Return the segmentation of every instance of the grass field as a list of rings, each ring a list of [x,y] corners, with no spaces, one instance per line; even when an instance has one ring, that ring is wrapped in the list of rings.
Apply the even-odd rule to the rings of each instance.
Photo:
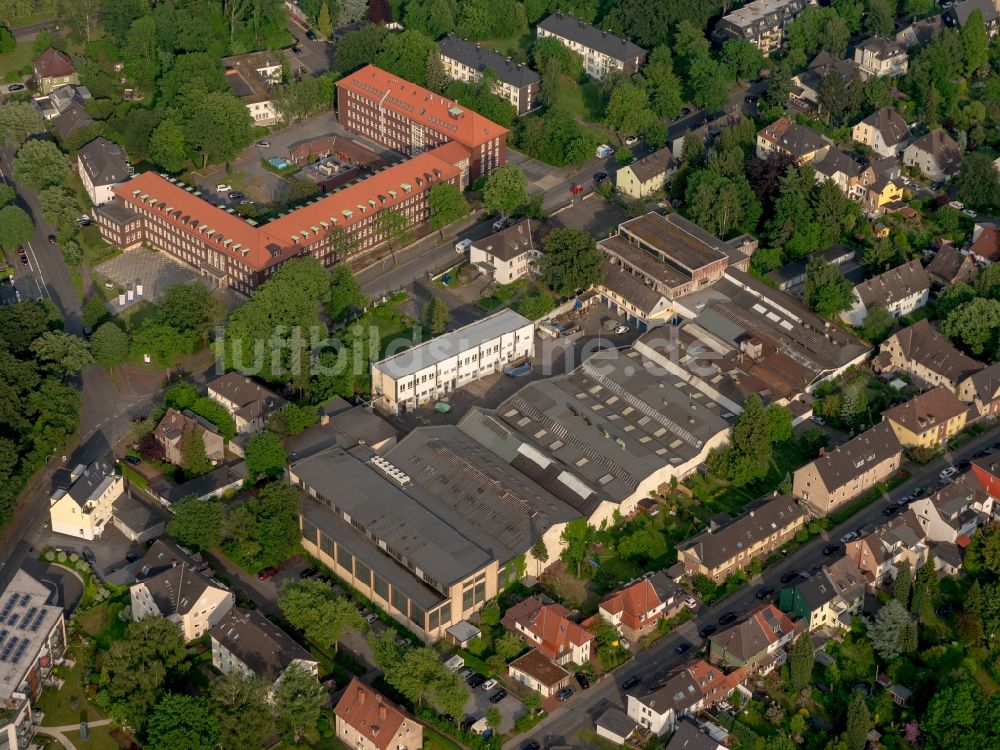
[[[83,668],[79,661],[71,670],[56,666],[56,674],[65,681],[60,689],[45,687],[36,707],[45,714],[43,724],[49,726],[63,726],[80,722],[81,711],[86,711],[88,720],[96,720],[102,717],[88,702],[81,684]]]
[[[120,750],[118,745],[110,735],[110,733],[114,728],[110,725],[91,728],[88,727],[88,739],[85,741],[80,740],[80,732],[67,732],[66,736],[75,746],[79,750]]]
[[[0,78],[5,78],[8,73],[18,71],[22,68],[32,64],[34,57],[33,48],[31,42],[25,42],[17,45],[15,49],[11,52],[6,54],[0,55]]]

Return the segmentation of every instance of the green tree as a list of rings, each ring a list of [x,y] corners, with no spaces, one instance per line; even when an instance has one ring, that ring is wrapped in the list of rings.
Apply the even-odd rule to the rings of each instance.
[[[185,128],[170,119],[166,119],[160,123],[152,133],[150,141],[150,157],[159,166],[168,172],[178,173],[184,170],[188,163],[187,141],[185,135]]]
[[[220,737],[218,724],[206,698],[179,694],[167,693],[156,706],[149,718],[146,728],[146,740],[143,746],[152,750],[212,750],[217,747]]]
[[[193,332],[204,339],[210,328],[221,320],[222,313],[219,301],[208,287],[203,282],[197,281],[192,283],[174,285],[168,288],[162,299],[157,304],[158,313],[161,320],[180,332]]]
[[[89,345],[84,339],[62,331],[49,331],[44,333],[31,344],[31,350],[38,360],[50,364],[53,370],[63,375],[80,373],[88,368],[94,361],[89,349]]]
[[[373,60],[374,55],[392,33],[382,25],[367,24],[358,29],[343,36],[337,44],[335,59],[335,72],[342,74],[352,71]]]
[[[172,517],[168,525],[168,533],[184,545],[200,550],[209,550],[220,546],[223,516],[221,502],[215,499],[202,500],[191,494],[171,506]]]
[[[792,689],[797,692],[811,684],[814,659],[814,652],[809,632],[804,632],[796,639],[792,645],[790,657],[790,676]]]
[[[761,206],[748,182],[742,175],[732,178],[721,175],[712,169],[695,171],[689,178],[685,194],[692,219],[707,230],[723,238],[737,229],[751,231],[755,229],[762,211]],[[742,172],[742,162],[738,159],[737,164]]]
[[[498,212],[503,220],[507,220],[515,211],[529,202],[525,177],[520,168],[512,164],[508,164],[496,170],[487,178],[482,197],[482,205],[485,210]]]
[[[192,427],[184,430],[181,439],[181,452],[180,465],[187,477],[192,478],[206,474],[212,468],[212,464],[207,457],[202,432]]]
[[[880,609],[868,634],[874,651],[882,660],[888,662],[893,660],[901,653],[900,642],[900,635],[904,628],[912,622],[910,615],[899,601],[892,599]]]
[[[168,675],[181,670],[187,653],[181,632],[175,624],[162,617],[150,616],[128,624],[122,637],[112,642],[109,649],[100,656],[101,676],[106,689],[112,713],[133,727],[142,728],[151,710],[163,693],[163,688]]]
[[[726,69],[718,62],[710,58],[697,58],[691,66],[688,80],[689,98],[693,103],[711,113],[719,112],[728,98],[729,88],[729,82]]]
[[[35,227],[28,213],[16,206],[8,205],[0,209],[0,247],[5,250],[11,250],[18,246],[28,243],[34,235]]]
[[[427,86],[427,60],[429,55],[438,53],[435,42],[420,31],[407,29],[388,38],[372,61],[377,66],[385,70],[420,86]]]
[[[5,206],[13,202],[16,197],[16,191],[11,186],[4,184],[0,184],[0,207]]]
[[[732,73],[734,78],[741,80],[753,80],[760,77],[760,73],[765,61],[764,57],[757,46],[745,40],[731,39],[723,42],[721,58],[722,62]]]
[[[880,343],[887,338],[892,331],[895,325],[895,317],[882,306],[876,305],[869,309],[864,321],[861,331],[861,335],[868,341],[875,344]]]
[[[848,750],[864,750],[867,744],[867,736],[871,726],[871,719],[863,691],[857,690],[853,694],[847,710],[846,729],[844,735]]]
[[[422,32],[430,38],[436,39],[454,31],[459,6],[455,0],[410,0],[406,5],[405,24],[406,28]]]
[[[560,537],[561,541],[566,544],[566,548],[562,553],[561,557],[571,568],[575,568],[576,576],[580,577],[582,573],[582,566],[594,542],[594,530],[585,519],[575,519],[568,522]]]
[[[989,38],[981,11],[977,10],[972,11],[959,31],[966,77],[970,77],[978,71],[986,67],[989,57]]]
[[[349,631],[367,631],[367,625],[358,610],[346,598],[335,595],[331,588],[320,580],[307,579],[284,585],[279,601],[279,605],[286,620],[294,627],[300,630],[311,640],[324,649],[332,648],[338,651],[340,639]]]
[[[988,350],[992,352],[997,350],[997,335],[1000,328],[1000,300],[976,298],[952,310],[944,320],[941,326],[942,334],[963,345],[975,356],[979,356]]]
[[[329,5],[325,2],[321,4],[316,24],[317,29],[320,35],[325,38],[329,37],[334,27],[334,23],[331,17]]]
[[[729,475],[735,486],[745,486],[765,476],[768,469],[773,451],[770,439],[771,427],[767,412],[759,396],[752,394],[745,400],[742,411],[731,430],[729,453]]]
[[[549,553],[543,537],[540,535],[530,550],[533,557],[540,562],[543,563],[547,562],[549,558]]]
[[[518,636],[510,632],[506,632],[501,638],[494,642],[494,651],[504,662],[508,662],[522,652],[525,648],[525,644]]]
[[[430,213],[430,220],[431,228],[439,231],[442,241],[444,227],[461,219],[469,212],[469,205],[459,189],[450,183],[441,182],[432,186],[428,195],[428,205]]]
[[[109,321],[100,325],[93,333],[90,340],[91,353],[98,364],[108,369],[125,362],[129,354],[129,337],[116,323]]]
[[[423,312],[423,323],[430,336],[437,336],[441,334],[446,330],[449,320],[449,314],[446,304],[439,298],[433,297],[424,305]]]
[[[375,233],[385,242],[394,256],[397,249],[407,244],[410,238],[411,223],[405,214],[395,209],[387,209],[380,212],[375,219]]]
[[[0,26],[0,55],[9,53],[16,49],[16,40],[7,26]]]
[[[319,423],[320,418],[316,408],[306,404],[288,404],[281,410],[272,414],[268,420],[267,428],[281,437],[299,434],[306,429]]]
[[[897,574],[893,586],[893,592],[896,599],[904,608],[908,608],[913,584],[913,579],[911,567],[909,560],[904,559],[897,568]]]
[[[485,719],[488,727],[495,731],[498,729],[502,721],[502,716],[499,709],[495,706],[491,706],[485,713]]]
[[[54,226],[60,238],[70,238],[76,230],[76,222],[80,215],[80,207],[73,193],[64,187],[60,186],[53,186],[40,191],[39,198],[41,204],[43,217],[45,221]]]
[[[1000,207],[1000,174],[993,165],[992,159],[985,153],[979,151],[968,154],[963,160],[960,172],[957,178],[958,195],[961,200],[968,205],[981,210],[990,210]]]
[[[527,31],[527,19],[524,5],[516,0],[464,0],[460,3],[457,27],[458,34],[470,40],[503,39],[518,36]]]
[[[809,263],[807,269],[807,275],[803,292],[803,299],[810,308],[822,315],[832,318],[841,312],[850,308],[853,301],[853,288],[850,282],[844,278],[838,267],[817,258]]]
[[[641,131],[654,116],[649,107],[648,97],[645,90],[634,84],[627,82],[615,87],[612,92],[605,110],[605,120],[608,125],[620,133],[635,134]]]
[[[248,471],[251,478],[256,478],[262,475],[270,477],[280,476],[287,463],[287,459],[281,439],[272,432],[264,432],[251,438],[247,445],[245,453],[245,460]]]
[[[295,662],[285,670],[274,691],[274,711],[280,731],[297,743],[307,731],[315,727],[321,715],[323,702],[328,692],[312,672],[299,662]]]
[[[0,109],[0,133],[4,142],[19,147],[23,145],[29,136],[45,132],[45,121],[39,112],[33,108],[29,102],[13,101],[7,101]]]
[[[184,123],[185,139],[189,146],[202,157],[202,166],[231,159],[251,143],[253,121],[244,103],[229,92],[211,92],[201,96],[191,97],[184,105],[185,118]]]
[[[273,724],[267,692],[267,686],[262,677],[248,677],[236,669],[211,681],[210,698],[220,735],[220,746],[224,748],[261,748]]]
[[[561,228],[552,231],[545,238],[543,242],[544,253],[539,264],[539,279],[563,297],[588,288],[602,279],[602,269],[603,255],[597,250],[595,241],[587,231],[569,228]]]
[[[366,307],[370,304],[370,299],[364,295],[349,266],[343,263],[338,263],[331,271],[330,276],[331,284],[326,309],[332,320],[338,320],[347,316],[351,311]]]
[[[25,143],[18,151],[12,166],[13,173],[16,180],[37,190],[63,183],[70,171],[68,159],[53,142],[45,140],[32,140]]]

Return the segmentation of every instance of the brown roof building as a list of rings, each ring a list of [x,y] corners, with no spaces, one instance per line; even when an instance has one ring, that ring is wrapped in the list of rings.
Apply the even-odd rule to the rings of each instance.
[[[953,391],[943,386],[938,386],[884,412],[883,417],[890,425],[904,447],[919,447],[932,449],[943,445],[966,427],[970,407],[958,399]]]
[[[594,635],[571,620],[572,612],[557,603],[546,604],[536,597],[530,597],[511,608],[506,612],[502,622],[511,631],[522,636],[537,647],[541,654],[559,664],[570,662],[582,664],[589,660],[591,655],[591,642],[595,639]]]
[[[634,641],[651,632],[662,619],[672,617],[684,607],[681,588],[662,571],[633,582],[611,593],[600,602],[599,613],[604,619],[613,624],[626,639]]]
[[[422,725],[404,710],[388,701],[383,695],[354,677],[334,709],[337,738],[347,746],[359,750],[398,750],[404,748],[414,750],[423,746]]]
[[[898,371],[908,372],[924,383],[931,386],[944,385],[954,392],[962,380],[983,369],[984,365],[961,352],[925,319],[895,333],[882,343],[874,364],[879,371],[887,373]]]
[[[34,74],[41,94],[47,94],[59,87],[70,84],[78,84],[79,80],[76,69],[68,55],[63,52],[50,47],[43,52],[36,60],[34,64]]]
[[[931,180],[944,181],[958,173],[962,162],[962,152],[957,144],[945,130],[938,128],[912,142],[903,150],[903,164],[907,166],[916,166],[924,176]]]
[[[785,661],[784,646],[790,642],[794,634],[794,626],[789,617],[772,604],[761,604],[749,613],[744,619],[709,638],[710,660],[724,667],[742,667],[748,672],[758,671],[766,673]]]
[[[1000,227],[994,224],[977,224],[974,229],[973,236],[973,241],[970,247],[970,252],[977,261],[991,264],[1000,260]]]
[[[757,133],[756,150],[758,158],[766,158],[772,153],[781,153],[794,158],[799,165],[812,161],[820,156],[831,145],[819,133],[786,117],[782,117]]]
[[[685,574],[691,578],[703,573],[717,583],[723,581],[729,574],[748,567],[755,557],[763,561],[769,554],[789,541],[804,525],[808,514],[787,496],[776,495],[748,509],[734,519],[723,518],[719,523],[714,519],[708,528],[677,546],[678,559],[684,566]]]
[[[964,379],[958,386],[958,396],[963,402],[970,403],[974,406],[979,418],[997,416],[1000,412],[1000,363],[995,363]]]
[[[926,304],[929,295],[930,281],[919,259],[913,259],[907,263],[879,274],[855,286],[852,308],[840,314],[842,318],[854,326],[861,326],[872,307],[880,306],[897,317],[907,315]]]
[[[977,270],[976,262],[973,256],[962,252],[952,244],[946,243],[940,245],[926,269],[928,276],[933,284],[939,288],[943,288],[956,283],[970,283],[975,277]],[[997,250],[1000,256],[1000,246]]]
[[[663,189],[668,178],[677,168],[677,163],[669,146],[660,149],[636,161],[621,167],[617,172],[615,186],[618,191],[634,199],[641,199]]]
[[[902,448],[893,430],[883,422],[827,453],[823,451],[818,458],[795,471],[793,477],[793,495],[817,517],[822,517],[868,491],[877,484],[887,479],[899,469],[902,456]]]
[[[903,150],[910,137],[910,130],[905,120],[896,110],[890,107],[883,107],[862,120],[852,128],[852,139],[867,146],[882,157],[897,157]]]
[[[164,449],[166,458],[169,463],[180,466],[182,458],[182,444],[185,436],[194,433],[200,434],[204,444],[206,456],[212,461],[223,461],[225,440],[214,425],[203,418],[187,410],[180,412],[170,407],[152,433]]]
[[[245,433],[256,434],[262,430],[268,418],[274,413],[284,408],[287,403],[285,399],[260,385],[248,377],[236,372],[230,372],[208,383],[207,388],[208,396],[226,408],[227,412],[232,415],[236,424],[237,433]]]
[[[213,665],[226,675],[236,671],[249,677],[262,677],[270,686],[274,684],[292,664],[297,663],[315,675],[319,663],[314,656],[280,628],[256,610],[247,610],[234,607],[208,631],[211,639]]]
[[[569,672],[553,662],[536,648],[516,659],[508,665],[509,674],[512,679],[538,692],[544,698],[550,697],[568,684],[571,676]]]

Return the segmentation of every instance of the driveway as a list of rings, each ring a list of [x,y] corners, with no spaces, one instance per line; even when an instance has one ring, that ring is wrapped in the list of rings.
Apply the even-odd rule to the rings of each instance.
[[[74,551],[80,554],[91,554],[94,558],[93,569],[101,579],[117,585],[127,585],[134,581],[133,568],[137,563],[129,564],[125,558],[129,552],[143,553],[146,546],[133,543],[128,539],[112,524],[108,522],[101,537],[92,541],[83,540],[79,538],[47,531],[42,541],[44,545],[56,549],[62,549],[68,552]]]
[[[502,685],[502,683],[488,692],[480,688],[467,688],[469,692],[469,697],[464,708],[464,714],[478,719],[483,718],[488,710],[492,707],[498,708],[502,716],[502,720],[498,730],[502,734],[511,731],[516,720],[527,712],[523,704],[514,694],[510,693],[497,704],[490,704],[489,699]]]

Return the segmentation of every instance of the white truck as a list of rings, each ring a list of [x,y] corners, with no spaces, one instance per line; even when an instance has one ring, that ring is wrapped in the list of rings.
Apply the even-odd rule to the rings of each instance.
[[[595,156],[599,158],[604,158],[613,155],[613,150],[611,146],[607,144],[602,144],[597,146],[595,152]]]

